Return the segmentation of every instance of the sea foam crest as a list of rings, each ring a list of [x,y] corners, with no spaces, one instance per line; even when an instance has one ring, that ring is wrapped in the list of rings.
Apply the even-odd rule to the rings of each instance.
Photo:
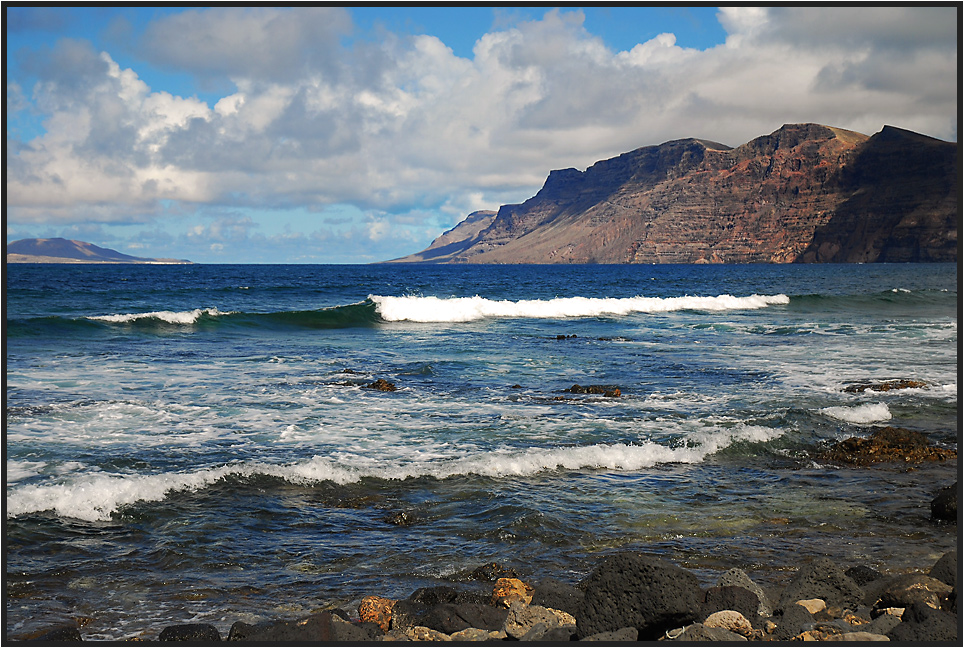
[[[116,314],[99,316],[91,316],[87,319],[117,323],[127,323],[144,319],[155,319],[172,324],[187,325],[196,323],[201,316],[205,315],[213,317],[230,314],[230,312],[219,311],[216,307],[186,311],[159,311],[144,313]]]
[[[369,299],[374,302],[382,319],[388,321],[437,322],[465,322],[488,318],[552,318],[589,317],[605,315],[625,315],[631,313],[660,313],[684,310],[719,311],[763,308],[771,305],[790,303],[786,295],[755,295],[739,297],[724,294],[713,297],[689,296],[660,298],[656,297],[604,298],[573,297],[542,300],[492,300],[478,296],[446,298],[411,296],[386,296],[370,295]]]
[[[823,408],[820,411],[833,418],[847,422],[857,424],[863,424],[889,420],[893,417],[886,404],[882,403],[868,403],[852,407],[840,406]]]
[[[404,462],[374,461],[369,457],[341,454],[337,460],[319,455],[300,462],[278,465],[259,462],[247,462],[190,471],[144,475],[128,475],[100,473],[77,475],[57,483],[29,484],[7,488],[7,517],[13,517],[34,512],[51,510],[62,516],[94,521],[107,519],[121,507],[139,502],[161,501],[172,491],[199,490],[229,476],[245,478],[260,475],[275,476],[295,484],[311,484],[326,480],[341,484],[353,483],[367,477],[394,480],[422,477],[446,478],[470,474],[488,477],[530,476],[544,471],[594,469],[621,471],[634,471],[662,463],[698,463],[707,456],[737,441],[765,441],[783,433],[778,430],[748,425],[698,439],[680,447],[669,447],[650,442],[638,444],[598,444],[586,446],[550,448],[533,447],[522,449],[503,448],[455,458]]]

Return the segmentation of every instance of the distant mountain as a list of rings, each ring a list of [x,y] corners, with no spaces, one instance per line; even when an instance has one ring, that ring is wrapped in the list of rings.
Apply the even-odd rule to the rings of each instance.
[[[961,221],[959,146],[888,125],[873,136],[815,124],[791,124],[735,148],[707,140],[685,139],[642,148],[596,163],[583,172],[571,168],[551,172],[541,191],[520,205],[503,205],[494,216],[471,215],[423,251],[396,261],[460,263],[731,263],[956,261],[958,229]]]
[[[7,245],[7,263],[119,263],[142,264],[191,264],[189,260],[135,257],[85,242],[60,238],[48,239],[24,239],[12,242]]]

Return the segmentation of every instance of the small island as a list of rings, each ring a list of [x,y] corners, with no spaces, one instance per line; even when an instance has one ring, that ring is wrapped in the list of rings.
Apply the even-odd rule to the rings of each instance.
[[[106,248],[102,248],[87,242],[58,238],[36,239],[23,239],[7,244],[6,263],[110,264],[192,264],[190,260],[165,258],[145,258],[128,255]]]

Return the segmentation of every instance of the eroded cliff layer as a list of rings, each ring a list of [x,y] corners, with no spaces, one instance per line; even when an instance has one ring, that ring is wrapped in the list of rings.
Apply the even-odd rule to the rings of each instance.
[[[960,217],[958,145],[888,126],[872,137],[850,131],[813,124],[793,124],[734,148],[706,140],[686,139],[643,148],[595,164],[582,173],[574,168],[551,172],[542,190],[522,204],[502,206],[484,229],[478,230],[478,220],[460,236],[461,225],[446,233],[446,247],[436,246],[404,260],[479,263],[692,263],[954,261],[957,257],[957,233]]]

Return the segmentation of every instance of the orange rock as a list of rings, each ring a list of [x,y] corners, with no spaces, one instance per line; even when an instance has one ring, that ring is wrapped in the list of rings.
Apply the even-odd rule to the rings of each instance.
[[[364,622],[371,622],[376,623],[385,633],[389,630],[392,614],[392,609],[397,601],[377,596],[368,596],[361,601],[358,609],[360,620]]]
[[[516,578],[501,578],[496,581],[493,589],[492,604],[496,606],[506,607],[510,607],[512,603],[519,602],[525,605],[531,604],[532,598],[533,588],[526,583]]]

